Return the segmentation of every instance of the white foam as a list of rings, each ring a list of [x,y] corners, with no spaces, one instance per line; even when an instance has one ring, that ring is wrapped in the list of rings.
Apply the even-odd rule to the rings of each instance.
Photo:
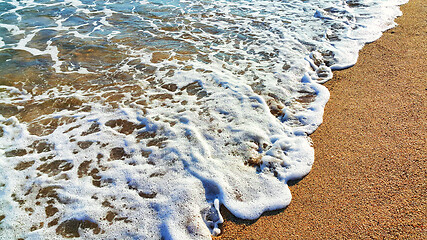
[[[25,31],[21,30],[16,26],[13,25],[0,23],[0,27],[5,28],[9,31],[14,35],[17,35],[25,33]]]

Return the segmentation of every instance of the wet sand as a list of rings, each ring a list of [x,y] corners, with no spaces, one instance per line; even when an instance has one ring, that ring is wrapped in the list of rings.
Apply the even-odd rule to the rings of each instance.
[[[358,63],[352,68],[334,73],[334,79],[324,85],[330,89],[331,97],[325,109],[324,122],[312,136],[315,150],[315,163],[310,174],[290,188],[294,199],[286,209],[268,213],[256,221],[246,221],[237,219],[223,209],[226,221],[223,226],[223,234],[216,239],[392,239],[427,239],[427,136],[427,5],[425,0],[411,0],[408,4],[401,7],[404,15],[396,20],[399,26],[388,31],[377,41],[364,47],[360,54]]]

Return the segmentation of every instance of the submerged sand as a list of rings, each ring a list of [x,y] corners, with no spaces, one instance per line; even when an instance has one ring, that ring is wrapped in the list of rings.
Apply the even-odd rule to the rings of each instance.
[[[293,199],[290,205],[285,209],[269,213],[255,221],[247,221],[236,219],[223,208],[226,221],[223,226],[223,234],[216,239],[411,239],[427,239],[427,143],[427,5],[425,0],[412,0],[401,8],[404,15],[396,20],[399,26],[388,31],[377,41],[364,47],[355,66],[347,70],[336,72],[334,79],[324,85],[331,91],[331,98],[325,109],[324,122],[312,136],[315,150],[315,163],[310,174],[291,188]]]

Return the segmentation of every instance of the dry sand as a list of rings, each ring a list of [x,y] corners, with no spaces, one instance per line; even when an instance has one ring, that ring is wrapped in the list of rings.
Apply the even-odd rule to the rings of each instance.
[[[245,221],[236,219],[223,209],[226,220],[223,226],[223,234],[216,239],[380,239],[427,239],[427,188],[426,184],[427,168],[427,147],[426,143],[427,119],[427,2],[423,0],[412,0],[400,8],[405,14],[396,20],[399,26],[384,33],[383,37],[374,43],[366,45],[360,53],[359,62],[352,68],[335,73],[334,79],[325,84],[330,90],[332,96],[325,109],[324,122],[312,136],[314,144],[316,160],[311,173],[298,183],[291,187],[293,199],[290,205],[285,209],[266,214],[256,221]]]

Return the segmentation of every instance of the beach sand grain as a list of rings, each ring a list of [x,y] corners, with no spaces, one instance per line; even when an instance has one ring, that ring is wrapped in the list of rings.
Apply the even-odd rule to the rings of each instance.
[[[223,226],[223,234],[215,239],[421,239],[427,239],[427,143],[427,3],[423,0],[412,0],[401,7],[403,16],[396,19],[398,26],[385,32],[379,40],[367,45],[361,50],[359,59],[355,67],[334,73],[334,79],[324,85],[331,91],[331,97],[325,109],[324,122],[312,136],[315,150],[315,163],[309,175],[291,187],[293,199],[288,208],[265,214],[256,221],[238,220],[223,208],[223,214],[226,220]]]

